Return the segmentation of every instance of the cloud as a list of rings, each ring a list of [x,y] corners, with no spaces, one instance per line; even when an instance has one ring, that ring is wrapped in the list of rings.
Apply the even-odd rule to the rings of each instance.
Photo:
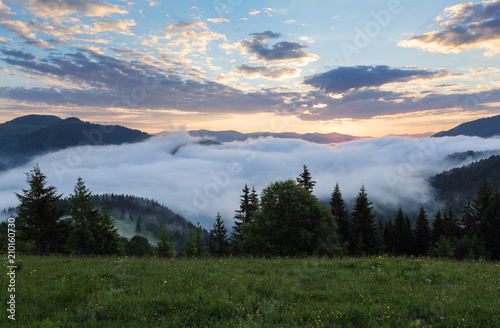
[[[244,65],[235,66],[232,72],[243,75],[247,78],[266,78],[272,80],[282,80],[286,78],[291,78],[299,76],[301,71],[299,68],[289,67],[265,66],[250,66],[246,64],[242,64]]]
[[[113,20],[100,18],[95,21],[94,26],[86,28],[86,33],[91,34],[101,33],[106,32],[116,32],[121,34],[130,35],[135,35],[130,31],[130,27],[137,25],[133,19],[121,20]]]
[[[93,17],[101,17],[108,16],[112,14],[129,14],[126,10],[120,8],[119,6],[92,0],[49,0],[51,1],[43,0],[13,0],[11,1],[24,4],[32,13],[41,18],[53,18],[75,14],[76,13],[82,16]]]
[[[356,90],[365,87],[377,87],[385,84],[397,82],[406,82],[415,79],[430,79],[447,73],[442,71],[432,71],[424,69],[416,69],[394,68],[383,65],[377,66],[368,66],[340,67],[318,74],[305,78],[303,83],[322,90],[326,93],[343,93],[350,90]]]
[[[230,22],[230,20],[225,18],[220,17],[218,18],[210,18],[206,20],[209,22],[218,24]]]
[[[183,133],[166,136],[159,136],[142,143],[117,146],[101,146],[73,148],[41,156],[24,166],[0,173],[0,209],[18,204],[14,194],[26,187],[25,175],[37,161],[49,184],[56,186],[59,192],[67,196],[72,193],[78,177],[82,177],[89,189],[94,193],[130,194],[154,199],[195,222],[199,221],[205,227],[210,228],[217,211],[230,223],[239,205],[241,190],[245,184],[252,185],[259,191],[276,180],[294,179],[299,175],[304,164],[308,165],[313,178],[317,182],[313,193],[326,203],[337,181],[346,201],[352,203],[360,188],[364,184],[370,200],[378,208],[403,206],[406,211],[415,210],[422,204],[428,204],[435,199],[426,179],[435,174],[451,168],[453,164],[445,160],[446,155],[459,151],[500,149],[500,139],[484,139],[472,137],[435,138],[423,139],[391,138],[372,139],[350,142],[333,147],[325,145],[313,144],[300,140],[274,139],[261,139],[230,143],[217,146],[205,146],[194,144],[195,140]]]
[[[251,11],[247,14],[254,16],[255,16],[261,13],[263,11],[257,10],[253,10]]]
[[[25,40],[29,40],[36,39],[36,34],[32,33],[28,25],[25,23],[21,21],[15,20],[5,20],[0,22],[0,26],[4,27],[12,32],[18,37]]]
[[[11,10],[11,8],[7,6],[0,0],[0,19],[5,20],[5,19],[9,19],[13,14],[10,10]]]
[[[26,44],[35,46],[50,49],[54,49],[54,47],[52,45],[45,41],[41,39],[36,39],[38,40],[28,40],[24,42]]]
[[[492,56],[500,52],[500,0],[478,2],[470,2],[459,4],[445,9],[443,14],[436,19],[439,26],[443,28],[441,31],[433,31],[417,36],[413,36],[399,43],[399,46],[410,48],[410,47],[422,49],[430,52],[451,53],[459,53],[466,49],[477,48],[486,50],[485,55]]]
[[[29,53],[19,50],[1,49],[3,50],[0,50],[3,54],[8,56],[18,58],[29,61],[34,59],[36,58],[33,54]]]
[[[196,29],[208,30],[208,27],[206,23],[202,22],[180,22],[178,23],[169,25],[165,27],[164,28],[164,29],[167,34],[174,35],[180,34],[183,31],[189,30]]]
[[[282,35],[271,31],[264,31],[266,32],[252,33],[253,38],[250,40],[245,40],[241,41],[241,48],[246,53],[253,54],[258,59],[262,61],[288,61],[308,59],[316,60],[319,56],[304,51],[308,46],[292,41],[285,41],[279,42],[270,47],[267,44],[268,40],[278,38]]]
[[[203,80],[199,81],[183,77],[177,71],[157,65],[152,65],[138,61],[130,61],[112,57],[90,51],[81,51],[76,53],[56,54],[37,60],[29,60],[14,57],[0,58],[3,62],[21,69],[27,73],[81,87],[60,89],[48,87],[26,88],[21,87],[15,88],[0,87],[0,97],[22,101],[40,102],[52,105],[64,105],[93,106],[107,108],[128,108],[173,109],[191,112],[205,112],[216,113],[239,112],[247,113],[268,112],[281,102],[277,98],[263,96],[259,93],[245,93],[239,90],[216,82]]]

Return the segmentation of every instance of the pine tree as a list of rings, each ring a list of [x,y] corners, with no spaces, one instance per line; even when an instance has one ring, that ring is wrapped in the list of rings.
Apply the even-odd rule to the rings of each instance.
[[[350,231],[350,227],[349,214],[345,206],[345,203],[342,197],[339,187],[338,183],[337,183],[331,196],[330,207],[331,212],[335,217],[338,229],[338,233],[341,239],[341,242],[345,242],[352,243]]]
[[[135,232],[138,233],[142,232],[142,217],[140,214],[138,218],[137,217]]]
[[[497,190],[492,193],[489,204],[482,218],[481,222],[481,226],[482,238],[487,248],[491,255],[491,259],[496,260],[500,259],[500,192]]]
[[[231,237],[231,253],[235,255],[242,255],[244,251],[243,248],[243,241],[244,237],[243,235],[242,226],[251,222],[252,222],[254,214],[257,210],[259,205],[258,196],[253,186],[251,192],[246,183],[243,189],[242,188],[243,193],[240,197],[240,209],[236,211],[235,220]]]
[[[30,189],[23,189],[23,195],[15,193],[20,202],[18,210],[18,220],[19,238],[26,241],[33,241],[38,252],[56,252],[64,248],[67,237],[65,234],[65,226],[64,221],[59,221],[65,212],[57,209],[57,203],[63,195],[57,195],[55,186],[46,186],[46,177],[41,171],[37,163],[32,170],[27,175],[27,182]]]
[[[72,229],[70,236],[70,240],[71,248],[81,255],[84,254],[95,254],[96,248],[95,250],[96,242],[95,237],[91,230],[92,225],[95,225],[98,219],[99,211],[96,209],[92,200],[91,192],[87,189],[82,179],[79,177],[76,185],[74,189],[74,194],[69,197],[70,202],[69,213],[71,217]]]
[[[407,215],[405,215],[400,206],[395,219],[394,228],[395,248],[394,250],[397,255],[408,254],[412,253],[413,247],[413,233],[410,221]]]
[[[304,188],[310,192],[312,192],[314,185],[315,187],[316,181],[313,181],[309,171],[306,165],[303,166],[303,171],[296,180],[299,184],[303,186]]]
[[[174,247],[175,247],[174,243],[170,242],[172,236],[168,228],[164,226],[163,226],[159,229],[158,236],[160,240],[157,244],[157,248],[159,256],[161,257],[172,258],[174,255]]]
[[[439,210],[436,214],[432,224],[431,241],[432,245],[435,245],[438,241],[443,234],[444,236],[444,230],[445,226],[444,221],[442,215],[440,211]]]
[[[364,184],[360,190],[356,198],[354,208],[351,214],[352,230],[352,234],[356,237],[355,242],[355,247],[351,250],[356,254],[374,254],[376,250],[375,239],[375,228],[374,220],[375,216],[372,212],[373,208],[371,202],[369,202],[368,197],[365,191]],[[361,251],[360,246],[362,249],[362,253],[358,253]]]
[[[477,221],[477,217],[474,215],[474,211],[471,205],[470,201],[469,200],[466,206],[465,205],[464,211],[462,217],[461,224],[464,228],[464,232],[466,236],[472,237],[472,236],[476,235],[476,236],[480,234],[479,225],[479,221]]]
[[[429,222],[427,218],[427,215],[423,206],[421,206],[419,212],[416,223],[415,236],[415,253],[418,255],[426,255],[430,245],[431,234],[429,226]]]
[[[395,253],[396,245],[394,229],[392,219],[390,219],[385,222],[383,232],[383,236],[385,247],[386,252],[393,254]]]
[[[198,257],[205,256],[207,252],[206,251],[206,244],[203,240],[201,236],[201,232],[202,230],[199,222],[195,229],[190,229],[188,234],[188,238],[184,245],[184,255],[187,257]]]
[[[115,226],[114,220],[112,218],[109,210],[104,204],[101,210],[96,209],[92,199],[92,195],[81,178],[79,178],[74,189],[74,194],[70,196],[70,200],[69,215],[71,216],[72,228],[69,239],[73,250],[80,254],[118,255],[123,254],[123,250],[119,241],[120,237]]]
[[[216,220],[214,224],[212,229],[209,233],[209,246],[210,254],[213,256],[219,257],[227,255],[229,250],[229,242],[227,234],[227,229],[219,213],[217,213]]]

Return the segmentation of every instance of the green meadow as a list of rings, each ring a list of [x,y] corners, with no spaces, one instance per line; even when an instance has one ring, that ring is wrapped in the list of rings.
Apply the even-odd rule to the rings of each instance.
[[[232,259],[86,258],[47,256],[18,256],[18,269],[16,273],[16,324],[7,318],[6,303],[9,299],[7,274],[1,276],[2,327],[250,327],[500,327],[500,264],[480,261],[461,262],[423,258],[403,258],[385,257],[324,259],[314,258],[292,259],[260,259],[254,258]]]

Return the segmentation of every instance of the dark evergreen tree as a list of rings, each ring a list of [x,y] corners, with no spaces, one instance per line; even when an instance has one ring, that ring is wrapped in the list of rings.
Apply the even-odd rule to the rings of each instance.
[[[169,242],[171,241],[172,236],[168,228],[164,226],[162,226],[159,230],[158,234],[159,240],[159,241],[156,245],[159,257],[163,257],[170,258],[174,257],[174,247],[175,247],[174,243]]]
[[[142,232],[142,217],[140,214],[138,218],[137,217],[135,232],[138,233]]]
[[[217,213],[216,220],[214,224],[212,229],[209,233],[209,246],[210,254],[213,256],[219,257],[227,255],[229,251],[229,239],[227,235],[227,229],[219,213]]]
[[[351,245],[353,241],[351,240],[349,214],[346,208],[345,203],[340,190],[338,183],[337,182],[331,196],[330,207],[331,212],[335,217],[338,229],[338,233],[341,240],[341,242],[346,242]]]
[[[59,220],[65,212],[58,209],[57,205],[62,195],[58,195],[55,187],[51,186],[46,186],[46,177],[41,171],[37,163],[27,175],[27,182],[30,189],[23,189],[23,194],[15,193],[20,202],[18,209],[18,220],[16,226],[19,231],[19,239],[26,241],[33,241],[38,252],[51,252],[64,251],[67,238],[67,223]]]
[[[464,234],[467,236],[471,237],[474,235],[479,235],[480,233],[479,221],[478,221],[470,202],[470,200],[465,207],[464,210],[460,223],[464,230]]]
[[[445,213],[443,217],[444,227],[444,235],[449,237],[451,241],[454,238],[458,238],[462,237],[463,233],[462,229],[459,227],[459,223],[458,219],[451,209],[449,209],[449,211]]]
[[[303,166],[303,171],[296,180],[299,184],[303,186],[304,188],[310,192],[312,192],[314,185],[315,187],[316,181],[313,181],[310,173],[306,165]]]
[[[415,247],[414,247],[416,255],[426,255],[428,250],[430,246],[431,237],[431,233],[428,220],[427,215],[423,206],[421,206],[419,212],[416,223],[415,236]]]
[[[233,227],[233,231],[231,235],[231,241],[230,243],[231,253],[235,255],[241,255],[244,253],[243,244],[243,240],[244,238],[242,228],[243,225],[252,222],[254,215],[257,210],[259,206],[258,200],[258,196],[253,186],[251,192],[250,190],[246,184],[242,191],[244,192],[240,197],[240,209],[236,211],[235,220],[235,224]]]
[[[206,245],[201,236],[202,229],[199,222],[195,229],[190,229],[188,234],[188,238],[184,245],[184,255],[187,257],[201,257],[207,255]]]
[[[383,236],[385,248],[386,252],[393,254],[395,253],[396,245],[395,234],[392,219],[390,219],[385,222],[383,232]]]
[[[479,191],[476,199],[472,205],[473,214],[475,217],[478,224],[480,224],[487,211],[489,207],[493,192],[486,180],[485,180]]]
[[[70,200],[69,212],[72,228],[69,240],[72,249],[79,254],[105,254],[109,255],[116,254],[122,254],[123,250],[119,242],[120,237],[118,233],[113,220],[109,211],[104,204],[102,210],[96,209],[92,199],[92,195],[81,178],[79,178],[74,189],[74,194],[70,195],[69,202]]]
[[[376,252],[375,235],[376,229],[374,221],[375,216],[372,212],[373,209],[372,204],[368,199],[364,186],[362,186],[356,198],[353,210],[351,214],[352,234],[354,237],[355,248],[350,250],[355,254],[359,255],[366,254],[375,254]]]
[[[394,234],[395,246],[394,253],[398,255],[402,255],[404,254],[408,255],[412,253],[413,249],[413,232],[411,226],[410,221],[407,215],[405,215],[401,207],[399,207],[395,220],[394,225]]]
[[[481,228],[482,236],[481,236],[484,241],[486,248],[491,254],[491,259],[496,260],[500,260],[500,192],[497,190],[492,193],[489,204],[481,220]]]
[[[437,243],[440,238],[444,233],[445,225],[444,220],[440,211],[438,211],[435,216],[434,220],[433,220],[431,236],[431,243],[433,246]]]
[[[71,218],[72,226],[72,230],[70,236],[70,246],[78,255],[89,254],[95,254],[96,239],[92,231],[91,232],[92,225],[95,225],[98,220],[99,212],[95,207],[92,201],[91,192],[86,187],[82,179],[78,178],[77,183],[74,189],[74,194],[69,197],[70,204],[69,209],[69,214]]]

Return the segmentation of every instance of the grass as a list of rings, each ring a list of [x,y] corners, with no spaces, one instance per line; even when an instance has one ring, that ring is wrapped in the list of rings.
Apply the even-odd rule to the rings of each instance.
[[[500,264],[488,262],[457,262],[433,259],[380,257],[352,259],[214,259],[170,260],[147,258],[94,258],[38,257],[22,256],[22,266],[16,276],[16,326],[21,327],[357,327],[500,327]],[[3,273],[1,280],[2,327],[13,322],[7,318],[6,305],[9,297],[7,275]]]

